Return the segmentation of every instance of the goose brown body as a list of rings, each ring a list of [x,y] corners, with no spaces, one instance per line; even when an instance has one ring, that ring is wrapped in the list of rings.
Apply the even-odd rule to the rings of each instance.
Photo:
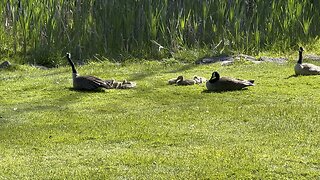
[[[313,64],[307,63],[302,63],[303,58],[302,55],[302,54],[304,50],[301,46],[299,49],[299,58],[297,63],[296,64],[294,68],[296,76],[297,75],[320,75],[320,67]]]
[[[227,77],[220,77],[219,73],[217,72],[213,72],[211,77],[209,81],[206,82],[206,86],[209,91],[227,91],[240,90],[249,86],[254,86],[254,80],[245,80]]]

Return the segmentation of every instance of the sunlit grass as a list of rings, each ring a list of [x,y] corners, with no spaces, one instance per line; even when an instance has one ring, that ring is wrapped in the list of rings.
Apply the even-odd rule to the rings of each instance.
[[[293,61],[283,65],[265,63],[257,65],[247,63],[234,66],[221,66],[217,64],[205,66],[189,64],[150,61],[141,63],[114,64],[110,63],[93,63],[77,68],[82,75],[94,75],[104,78],[126,79],[136,81],[138,85],[136,89],[126,90],[108,90],[94,93],[82,92],[72,90],[71,72],[70,67],[42,70],[26,66],[17,66],[10,70],[1,70],[0,87],[0,177],[11,179],[53,179],[76,178],[105,179],[172,179],[209,178],[213,179],[240,178],[278,178],[310,179],[319,177],[319,130],[320,76],[289,77],[293,74]],[[184,87],[166,85],[167,80],[182,74],[188,77],[196,75],[208,78],[213,70],[219,71],[221,75],[255,80],[257,85],[246,90],[220,93],[206,93],[204,85]]]

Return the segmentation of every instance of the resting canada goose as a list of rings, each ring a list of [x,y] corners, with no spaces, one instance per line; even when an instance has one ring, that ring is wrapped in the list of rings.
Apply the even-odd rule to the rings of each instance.
[[[302,55],[302,54],[304,50],[301,46],[299,49],[299,58],[297,62],[297,63],[294,68],[296,76],[297,75],[320,75],[320,67],[309,63],[302,63],[303,58]]]
[[[105,81],[99,78],[92,76],[79,76],[79,75],[76,70],[73,62],[71,59],[71,54],[69,53],[68,52],[66,56],[69,63],[72,68],[73,87],[74,89],[81,90],[95,90],[99,88],[102,88],[111,89],[112,87],[109,80],[107,81]]]
[[[178,85],[194,85],[196,83],[195,80],[186,79],[185,80],[183,76],[178,76],[176,83]]]
[[[217,72],[213,72],[211,77],[209,81],[206,82],[206,86],[209,91],[225,91],[240,90],[248,86],[254,86],[254,80],[244,80],[226,77],[220,77],[219,73]]]

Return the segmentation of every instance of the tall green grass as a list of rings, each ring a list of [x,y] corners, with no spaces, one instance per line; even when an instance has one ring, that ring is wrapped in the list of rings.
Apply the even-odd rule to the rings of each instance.
[[[146,55],[159,56],[158,46],[151,42],[156,42],[173,52],[183,48],[209,48],[218,53],[232,51],[255,53],[259,51],[272,48],[287,49],[299,43],[305,42],[318,36],[320,24],[318,20],[320,16],[319,9],[320,5],[319,1],[297,0],[282,1],[246,0],[230,0],[226,1],[210,0],[185,1],[181,0],[136,0],[132,1],[122,0],[77,0],[73,1],[59,0],[8,0],[0,2],[1,21],[0,32],[0,51],[5,55],[20,53],[29,59],[38,61],[44,64],[56,64],[57,57],[67,51],[71,51],[79,59],[86,58],[98,54],[104,56],[115,55],[119,58],[126,55],[142,56]]]

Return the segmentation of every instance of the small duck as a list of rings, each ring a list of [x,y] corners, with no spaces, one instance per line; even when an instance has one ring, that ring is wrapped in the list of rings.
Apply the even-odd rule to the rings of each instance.
[[[234,78],[226,77],[220,77],[219,73],[215,71],[216,72],[213,72],[211,77],[209,81],[206,82],[206,86],[209,91],[227,91],[240,90],[246,87],[250,86],[254,86],[254,80],[243,80]]]
[[[169,80],[168,79],[168,84],[170,85],[174,84],[181,85],[186,85],[201,84],[207,81],[206,80],[206,79],[202,77],[196,76],[193,77],[193,80],[188,79],[190,80],[183,79],[185,78],[182,76],[178,76],[177,78],[173,78]],[[189,82],[190,83],[182,82],[185,81]]]
[[[184,79],[184,77],[182,76],[178,76],[176,83],[176,85],[184,86],[189,85],[193,85],[197,82],[194,80],[188,79]]]
[[[296,75],[320,75],[320,67],[313,64],[307,63],[302,63],[303,58],[302,55],[302,54],[304,50],[301,46],[299,49],[299,58],[296,65],[294,66],[294,70]]]
[[[121,81],[123,82],[115,81],[113,81],[112,86],[113,89],[129,89],[134,88],[136,87],[136,83],[135,82],[131,82],[126,80]]]

